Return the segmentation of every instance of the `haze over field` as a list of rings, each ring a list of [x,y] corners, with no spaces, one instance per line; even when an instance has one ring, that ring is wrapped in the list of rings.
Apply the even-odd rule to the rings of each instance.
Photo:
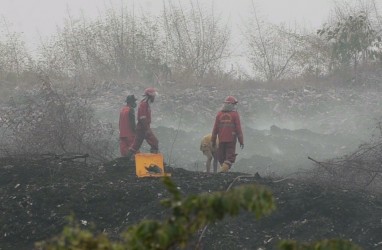
[[[275,249],[280,239],[294,239],[306,242],[335,237],[345,238],[340,244],[359,244],[364,250],[381,247],[382,160],[382,0],[75,0],[0,0],[0,222],[0,249],[31,250],[34,243],[57,235],[65,224],[67,216],[74,213],[79,226],[62,234],[56,244],[94,243],[118,240],[125,229],[131,227],[122,244],[140,244],[144,242],[148,246],[164,249],[178,248],[178,239],[190,249]],[[265,208],[264,195],[258,192],[259,184],[271,189],[278,211],[272,216],[251,222],[247,212],[237,218],[219,221],[225,208],[231,216],[242,208]],[[161,177],[164,172],[170,173],[175,185],[167,183],[168,192],[163,188],[162,178],[139,178],[136,174],[139,157],[133,157],[138,151],[161,160],[146,162],[142,169],[151,177]],[[226,130],[219,134],[218,154],[214,154],[214,145],[207,142],[213,129]],[[172,208],[174,213],[164,224],[148,221],[148,226],[132,227],[143,220],[165,218]],[[94,239],[78,232],[80,228],[108,234]],[[253,183],[250,191],[236,192],[240,185]],[[174,197],[165,202],[166,209],[159,208],[159,201],[169,197]],[[214,156],[219,159],[220,165],[209,166]],[[199,238],[198,247],[193,247],[193,240]],[[175,221],[183,228],[179,230],[173,227]],[[176,235],[193,231],[193,236]],[[137,229],[137,237],[127,235]],[[183,200],[183,194],[196,196]],[[217,196],[210,198],[213,191],[218,191]],[[246,206],[240,199],[249,199]],[[259,198],[259,207],[253,200]]]
[[[58,27],[62,27],[65,18],[69,16],[77,17],[82,15],[86,18],[95,18],[105,11],[105,9],[112,7],[118,9],[123,6],[131,13],[134,8],[136,15],[142,12],[148,12],[154,14],[158,14],[161,10],[163,6],[163,1],[159,0],[123,0],[57,0],[53,1],[47,0],[30,1],[26,0],[0,0],[0,16],[6,20],[10,25],[10,29],[17,32],[22,32],[26,39],[28,46],[33,49],[40,44],[42,38],[44,39],[55,33]],[[284,23],[291,25],[297,24],[304,27],[314,29],[319,28],[322,23],[326,21],[334,5],[334,0],[322,0],[318,1],[312,0],[259,0],[255,1],[249,0],[240,0],[236,1],[232,0],[202,0],[198,2],[203,6],[213,6],[217,13],[221,13],[224,19],[228,20],[234,31],[238,33],[243,21],[250,16],[254,5],[259,13],[275,24]],[[183,1],[186,5],[189,1]]]
[[[101,0],[87,1],[70,0],[56,1],[1,1],[0,42],[1,64],[4,68],[1,76],[2,104],[11,105],[15,100],[19,106],[25,105],[25,95],[35,96],[42,83],[75,99],[73,109],[89,105],[97,119],[109,124],[109,139],[117,140],[118,111],[126,95],[133,93],[139,97],[147,85],[157,87],[161,95],[153,106],[153,127],[162,129],[163,152],[170,155],[174,147],[181,145],[189,154],[178,153],[178,163],[191,168],[196,162],[200,165],[204,159],[198,150],[199,138],[210,131],[216,112],[227,95],[235,95],[239,100],[239,110],[248,137],[246,149],[238,155],[238,159],[249,158],[253,156],[270,157],[277,166],[288,157],[288,167],[295,165],[297,161],[312,153],[321,158],[331,157],[348,152],[364,141],[369,139],[376,122],[382,114],[376,107],[381,104],[379,94],[380,78],[378,74],[378,35],[381,31],[380,2],[371,0],[334,1],[282,0],[254,1],[249,0],[231,1],[226,0],[174,1]],[[333,52],[333,39],[328,38],[329,29],[319,36],[316,31],[323,28],[326,21],[331,29],[337,24],[331,21],[339,19],[346,25],[347,16],[358,12],[361,24],[365,8],[373,30],[365,28],[360,36],[369,39],[361,42],[370,43],[355,50],[350,43],[348,51]],[[169,130],[183,131],[186,138],[168,138]],[[112,157],[118,156],[116,140],[109,144]],[[12,119],[19,119],[18,114],[22,117],[19,108]],[[286,144],[285,136],[294,138]],[[33,118],[46,111],[38,110]],[[317,142],[321,134],[325,140]],[[373,60],[364,56],[373,54]],[[184,144],[180,140],[193,140]],[[297,138],[302,133],[306,138]],[[15,136],[19,128],[15,127]]]

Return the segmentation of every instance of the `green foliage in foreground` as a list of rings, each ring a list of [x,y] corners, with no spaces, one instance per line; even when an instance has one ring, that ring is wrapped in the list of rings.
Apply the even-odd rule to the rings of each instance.
[[[333,239],[331,240],[323,240],[318,242],[312,243],[306,244],[308,243],[299,243],[295,241],[289,240],[284,240],[280,242],[279,247],[280,249],[287,250],[361,250],[361,248],[350,242],[345,240],[337,239]]]
[[[163,200],[162,203],[165,207],[172,209],[172,216],[165,221],[145,220],[129,228],[123,235],[123,239],[119,242],[113,242],[104,234],[100,234],[96,236],[91,232],[83,229],[72,220],[69,226],[66,226],[61,234],[51,240],[37,243],[36,249],[59,250],[87,250],[94,249],[98,250],[151,249],[168,249],[178,247],[186,247],[191,237],[200,229],[210,223],[223,219],[225,215],[236,216],[241,210],[252,212],[258,219],[270,213],[275,210],[275,205],[273,197],[270,191],[263,187],[255,185],[244,185],[233,189],[227,192],[217,192],[210,194],[193,195],[183,198],[176,186],[169,177],[164,177],[164,183],[168,191],[172,194],[172,198]],[[280,249],[289,250],[299,250],[318,249],[322,250],[331,249],[351,250],[360,249],[346,241],[324,241],[310,245],[298,245],[298,243],[291,241],[285,241],[280,244]]]
[[[119,243],[114,243],[110,241],[106,234],[100,234],[96,236],[88,230],[81,229],[80,225],[78,223],[74,222],[73,217],[69,217],[69,225],[65,227],[60,235],[47,242],[39,242],[35,244],[36,249],[57,250],[119,250],[128,249]]]
[[[131,249],[167,249],[172,246],[176,245],[185,246],[191,236],[201,228],[209,223],[223,219],[226,214],[233,216],[238,215],[241,209],[252,212],[259,218],[272,212],[275,208],[272,194],[265,188],[253,185],[243,186],[234,189],[228,192],[218,192],[211,194],[192,195],[182,200],[180,193],[174,183],[167,177],[164,182],[169,192],[173,195],[172,199],[161,201],[164,206],[172,209],[172,216],[167,220],[163,222],[153,221],[144,221],[128,229],[125,237]]]

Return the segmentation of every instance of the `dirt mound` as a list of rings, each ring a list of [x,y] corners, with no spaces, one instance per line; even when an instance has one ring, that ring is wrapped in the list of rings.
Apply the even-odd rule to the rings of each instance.
[[[32,249],[34,242],[49,238],[61,231],[66,222],[65,218],[72,213],[84,226],[108,233],[112,238],[118,238],[119,233],[131,225],[143,219],[162,219],[169,215],[169,211],[160,206],[159,201],[169,196],[159,178],[136,178],[133,167],[121,159],[117,159],[101,166],[85,164],[82,159],[75,161],[65,161],[35,157],[35,159],[20,159],[4,158],[0,160],[0,249]],[[276,199],[277,209],[272,215],[256,221],[253,215],[244,213],[235,218],[226,217],[223,221],[208,226],[202,240],[202,249],[274,249],[278,239],[295,239],[301,241],[311,241],[327,238],[338,238],[349,239],[366,249],[382,249],[382,196],[360,192],[353,192],[314,185],[301,180],[291,179],[277,180],[258,177],[244,177],[234,180],[239,176],[247,176],[239,173],[210,174],[185,170],[179,167],[171,169],[173,180],[184,195],[226,190],[234,182],[232,187],[246,183],[256,183],[268,187],[273,193]]]

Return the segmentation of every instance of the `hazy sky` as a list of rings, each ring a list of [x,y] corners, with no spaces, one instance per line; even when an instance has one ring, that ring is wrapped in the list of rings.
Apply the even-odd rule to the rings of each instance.
[[[132,8],[133,4],[137,10],[142,9],[154,13],[158,11],[162,5],[163,0],[0,0],[0,14],[3,20],[5,19],[10,24],[10,30],[19,32],[23,32],[25,39],[32,48],[37,42],[38,44],[40,35],[44,38],[55,32],[57,26],[61,26],[64,18],[68,16],[68,9],[72,16],[79,16],[81,12],[87,17],[95,17],[106,8],[112,6],[117,7],[123,4]],[[254,0],[258,13],[265,17],[270,21],[277,23],[281,22],[302,24],[308,27],[317,28],[325,21],[334,4],[332,0]],[[209,4],[213,2],[216,10],[231,21],[233,30],[244,19],[249,15],[252,8],[251,0],[198,0],[202,4]]]

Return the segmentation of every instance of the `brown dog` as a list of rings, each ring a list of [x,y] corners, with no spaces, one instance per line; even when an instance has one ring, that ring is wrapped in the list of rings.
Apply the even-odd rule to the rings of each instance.
[[[212,135],[210,134],[207,135],[203,137],[200,145],[200,149],[207,158],[206,165],[206,172],[210,173],[211,162],[213,158],[213,170],[215,174],[217,171],[218,162],[217,157],[217,150],[218,140],[217,138],[216,147],[213,147],[212,144],[211,139]]]

